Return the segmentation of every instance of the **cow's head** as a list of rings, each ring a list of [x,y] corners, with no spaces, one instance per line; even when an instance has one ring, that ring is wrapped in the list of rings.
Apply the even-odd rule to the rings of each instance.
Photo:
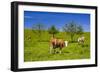
[[[69,46],[68,45],[68,41],[65,41],[65,47]]]

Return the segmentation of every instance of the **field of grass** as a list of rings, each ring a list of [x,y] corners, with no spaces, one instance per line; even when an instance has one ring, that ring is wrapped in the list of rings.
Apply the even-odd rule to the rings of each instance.
[[[32,30],[26,29],[24,29],[24,60],[25,62],[34,61],[41,61],[56,60],[66,60],[81,59],[89,59],[90,57],[90,33],[88,32],[84,32],[85,40],[84,46],[80,45],[76,42],[70,43],[68,43],[68,47],[64,47],[62,50],[62,54],[56,53],[58,54],[50,54],[49,51],[49,41],[51,36],[50,33],[49,35],[47,31],[43,31],[43,35],[40,37],[38,37],[34,32],[33,34]],[[57,34],[56,33],[55,37],[63,39],[68,41],[72,40],[70,38],[70,35],[63,32],[61,32]],[[80,36],[79,35],[75,35],[74,40],[78,40],[76,39]],[[39,40],[41,41],[38,41]]]

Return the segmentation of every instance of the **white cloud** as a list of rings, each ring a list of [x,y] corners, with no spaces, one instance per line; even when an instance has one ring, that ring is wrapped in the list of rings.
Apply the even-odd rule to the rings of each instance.
[[[29,19],[33,17],[29,16],[24,16],[24,18],[28,18]]]

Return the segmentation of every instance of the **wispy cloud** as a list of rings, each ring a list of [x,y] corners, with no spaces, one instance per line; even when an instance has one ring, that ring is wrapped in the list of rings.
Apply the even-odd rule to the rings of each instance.
[[[25,16],[23,17],[29,19],[33,17],[30,16]]]

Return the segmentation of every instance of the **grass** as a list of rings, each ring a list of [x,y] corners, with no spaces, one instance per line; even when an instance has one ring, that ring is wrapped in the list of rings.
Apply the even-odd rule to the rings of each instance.
[[[37,35],[33,33],[32,30],[25,29],[24,32],[24,60],[25,62],[34,61],[46,61],[50,60],[48,61],[53,60],[66,60],[81,59],[89,59],[90,57],[90,33],[88,32],[84,32],[85,40],[86,38],[84,46],[80,45],[79,44],[75,42],[74,43],[70,43],[69,42],[68,47],[64,47],[62,50],[62,54],[56,53],[58,54],[50,54],[49,51],[49,42],[51,35],[49,34],[47,33],[49,32],[43,31],[43,36],[42,34],[41,39],[40,43],[38,40],[38,36],[35,36]],[[65,40],[70,41],[70,36],[68,33],[67,35],[63,32],[61,32],[56,35],[57,38],[61,38]],[[80,35],[75,35],[74,39],[76,40],[79,36]],[[29,39],[28,37],[30,36],[31,38]]]

